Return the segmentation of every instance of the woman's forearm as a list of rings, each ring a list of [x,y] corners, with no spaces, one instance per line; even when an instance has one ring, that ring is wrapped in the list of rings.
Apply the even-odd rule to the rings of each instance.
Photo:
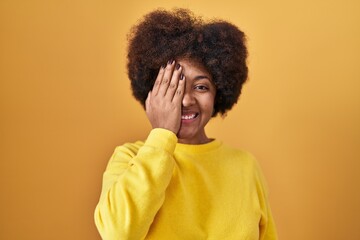
[[[139,150],[135,156],[132,157],[125,145],[117,149],[109,163],[104,176],[102,193],[98,204],[95,211],[95,223],[103,239],[144,239],[156,214],[164,202],[165,192],[173,173],[174,164],[173,154],[177,140],[176,135],[169,131],[162,129],[153,129],[145,143]]]

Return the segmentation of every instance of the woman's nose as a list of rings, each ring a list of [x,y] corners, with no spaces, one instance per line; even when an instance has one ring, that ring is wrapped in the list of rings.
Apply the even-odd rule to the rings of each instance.
[[[195,99],[192,93],[190,92],[192,91],[185,91],[182,102],[182,106],[184,107],[188,107],[194,104],[195,103]]]

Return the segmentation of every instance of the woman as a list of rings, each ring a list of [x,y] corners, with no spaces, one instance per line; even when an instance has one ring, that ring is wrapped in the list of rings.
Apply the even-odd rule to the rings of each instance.
[[[204,128],[210,119],[219,113],[223,115],[236,103],[247,76],[245,36],[238,28],[228,22],[220,21],[204,22],[187,10],[178,9],[173,11],[158,10],[150,13],[133,29],[129,37],[128,72],[134,96],[144,107],[149,120],[153,128],[144,142],[127,143],[117,148],[109,162],[103,177],[103,187],[100,199],[95,211],[95,219],[96,225],[103,239],[277,239],[276,233],[262,176],[255,159],[247,152],[231,148],[220,141],[207,136]]]

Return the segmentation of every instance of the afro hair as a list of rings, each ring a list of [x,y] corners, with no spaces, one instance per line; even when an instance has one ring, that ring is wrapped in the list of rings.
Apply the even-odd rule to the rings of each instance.
[[[187,58],[200,63],[206,68],[211,75],[216,91],[213,117],[219,113],[223,115],[237,102],[240,95],[243,83],[247,80],[248,70],[246,62],[247,54],[245,34],[234,25],[228,22],[220,20],[216,20],[205,22],[199,17],[194,16],[192,12],[186,9],[176,9],[172,11],[160,10],[156,10],[144,16],[143,20],[132,28],[128,36],[129,41],[128,52],[128,75],[131,81],[131,85],[134,97],[145,107],[145,103],[148,93],[152,89],[160,66],[167,62],[170,59],[178,59]]]

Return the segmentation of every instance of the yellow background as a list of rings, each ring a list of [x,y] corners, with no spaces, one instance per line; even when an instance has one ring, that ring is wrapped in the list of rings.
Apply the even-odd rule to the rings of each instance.
[[[250,77],[238,104],[225,119],[215,118],[208,126],[209,135],[251,152],[258,158],[268,181],[273,212],[281,240],[360,239],[360,170],[360,2],[355,0],[251,1],[211,1],[133,0],[126,4],[119,0],[57,1],[41,1],[1,0],[0,5],[0,136],[1,140],[0,183],[1,190],[0,207],[0,239],[53,239],[100,239],[93,222],[93,211],[99,197],[102,174],[114,147],[123,143],[145,138],[150,128],[142,108],[132,97],[126,73],[126,35],[130,27],[144,14],[158,7],[187,7],[206,18],[216,17],[231,21],[245,31],[248,37]]]

